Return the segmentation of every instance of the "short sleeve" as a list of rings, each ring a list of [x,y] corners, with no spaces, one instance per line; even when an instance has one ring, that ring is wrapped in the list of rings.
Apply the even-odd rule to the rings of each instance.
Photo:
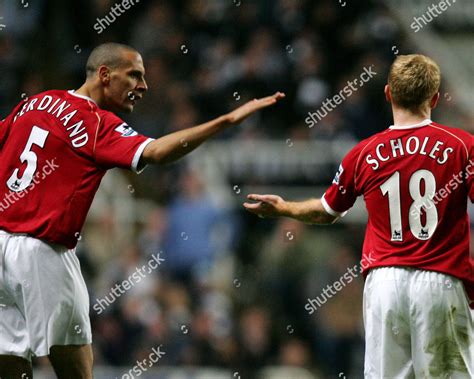
[[[353,205],[359,195],[358,191],[356,189],[355,179],[356,171],[356,166],[359,154],[359,146],[356,146],[349,152],[343,160],[330,186],[323,195],[321,200],[326,212],[334,216],[338,216],[343,217]]]
[[[136,172],[140,172],[145,168],[139,166],[141,156],[145,147],[154,140],[138,133],[134,130],[118,117],[108,112],[101,121],[94,146],[94,158],[98,164],[107,168],[111,168],[115,167],[131,169]]]

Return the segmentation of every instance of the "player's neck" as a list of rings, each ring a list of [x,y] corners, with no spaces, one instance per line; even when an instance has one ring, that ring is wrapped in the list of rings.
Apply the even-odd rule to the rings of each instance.
[[[417,112],[419,113],[414,113],[408,110],[392,107],[393,115],[394,125],[399,126],[406,126],[418,124],[427,119],[430,119],[431,115],[431,110],[423,111]]]
[[[102,98],[96,94],[88,83],[86,82],[78,89],[74,91],[77,94],[91,98],[100,108],[102,103]]]

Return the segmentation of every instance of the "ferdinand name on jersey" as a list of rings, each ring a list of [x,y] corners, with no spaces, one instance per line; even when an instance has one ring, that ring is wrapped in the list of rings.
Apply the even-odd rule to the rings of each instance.
[[[48,95],[46,95],[40,99],[41,98],[34,98],[26,102],[20,111],[16,115],[14,118],[14,122],[26,113],[34,110],[46,112],[56,117],[68,132],[68,135],[71,140],[72,146],[76,148],[84,146],[88,141],[89,137],[85,127],[83,126],[84,120],[77,117],[75,117],[78,111],[79,110],[71,108],[71,104],[61,98]]]

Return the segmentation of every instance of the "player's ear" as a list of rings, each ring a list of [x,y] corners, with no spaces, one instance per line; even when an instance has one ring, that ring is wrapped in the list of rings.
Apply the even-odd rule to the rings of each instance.
[[[110,70],[107,66],[103,65],[101,65],[98,70],[98,73],[100,81],[105,85],[109,85],[108,84],[110,81]]]
[[[388,84],[386,84],[384,88],[385,97],[387,102],[391,103],[392,99],[391,98],[390,88]]]
[[[440,94],[438,91],[432,98],[430,102],[430,108],[433,109],[437,106],[440,96]]]

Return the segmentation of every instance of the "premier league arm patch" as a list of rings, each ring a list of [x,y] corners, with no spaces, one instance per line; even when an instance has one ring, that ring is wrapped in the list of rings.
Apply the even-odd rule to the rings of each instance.
[[[338,185],[340,180],[340,176],[341,176],[344,170],[342,164],[340,164],[339,167],[338,172],[336,173],[334,178],[332,182],[333,184],[337,184]]]
[[[129,137],[138,135],[138,133],[133,129],[125,123],[122,124],[115,128],[115,131],[120,133],[122,137]]]

